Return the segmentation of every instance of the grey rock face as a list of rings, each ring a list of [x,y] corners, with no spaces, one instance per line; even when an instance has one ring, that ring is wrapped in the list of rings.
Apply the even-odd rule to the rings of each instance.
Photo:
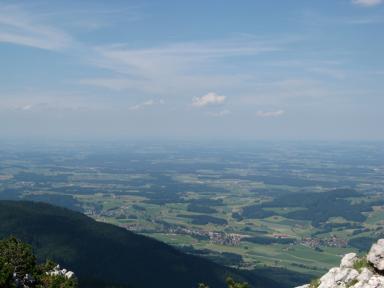
[[[374,275],[376,276],[372,276],[368,282],[368,287],[375,288],[380,288],[384,287],[384,277],[382,276]]]
[[[347,254],[342,258],[340,266],[342,268],[353,268],[353,267],[355,263],[358,259],[356,253],[351,253]]]
[[[358,281],[363,283],[367,283],[372,276],[373,276],[373,272],[372,272],[367,268],[363,268],[363,269],[360,274],[357,278]]]
[[[350,268],[346,268],[336,267],[331,269],[330,268],[329,272],[320,278],[320,284],[318,288],[344,287],[341,285],[344,283],[350,283],[359,276],[359,274],[357,270]]]
[[[384,239],[380,239],[377,243],[372,246],[367,256],[367,260],[371,263],[372,263],[375,268],[381,271],[383,271],[384,269]]]

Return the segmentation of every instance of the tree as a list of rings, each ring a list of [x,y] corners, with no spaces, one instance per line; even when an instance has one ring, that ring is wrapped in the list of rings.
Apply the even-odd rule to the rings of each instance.
[[[44,265],[38,265],[30,245],[24,243],[14,237],[9,238],[4,240],[0,240],[0,287],[10,287],[47,288],[73,288],[77,287],[77,281],[75,277],[68,277],[56,272],[57,276],[50,273],[56,264],[48,260]]]
[[[241,282],[236,282],[230,277],[228,277],[226,281],[228,288],[248,288],[250,287],[247,282],[239,283]]]
[[[227,287],[230,288],[250,288],[250,286],[245,282],[242,283],[234,281],[231,277],[229,277],[226,279]],[[198,286],[198,288],[208,288],[210,287],[205,284],[201,283]]]
[[[0,287],[13,287],[11,286],[12,278],[12,273],[13,273],[11,265],[10,266],[5,260],[0,254]]]
[[[36,268],[36,259],[32,252],[32,247],[18,240],[14,237],[11,237],[6,240],[0,241],[0,258],[5,261],[6,265],[11,267],[14,273],[19,277],[23,276],[29,273],[34,273]]]

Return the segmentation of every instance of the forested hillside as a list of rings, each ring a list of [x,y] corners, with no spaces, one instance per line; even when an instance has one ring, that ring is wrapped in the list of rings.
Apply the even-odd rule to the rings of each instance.
[[[252,287],[289,287],[289,283],[284,285],[280,278],[278,283],[260,274],[241,272],[224,267],[198,257],[185,254],[167,245],[155,240],[135,234],[124,229],[108,224],[97,222],[88,217],[73,211],[41,203],[4,201],[0,201],[0,239],[12,235],[32,245],[39,260],[51,259],[75,272],[79,280],[80,287],[111,287],[112,283],[116,287],[165,287],[196,287],[201,282],[208,284],[212,288],[225,286],[225,278],[230,275],[239,280],[249,282]]]

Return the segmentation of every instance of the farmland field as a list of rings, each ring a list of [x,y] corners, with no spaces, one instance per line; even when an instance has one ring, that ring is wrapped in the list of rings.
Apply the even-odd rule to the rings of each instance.
[[[95,145],[88,144],[53,146],[32,146],[18,147],[5,143],[0,145],[0,199],[19,199],[48,202],[82,212],[99,221],[112,223],[171,244],[188,253],[199,255],[229,266],[250,269],[257,267],[280,267],[294,271],[318,275],[339,261],[342,254],[352,251],[363,251],[376,239],[384,236],[384,143],[261,143],[239,143],[231,145],[186,143],[162,144],[141,143],[134,145],[113,144]]]

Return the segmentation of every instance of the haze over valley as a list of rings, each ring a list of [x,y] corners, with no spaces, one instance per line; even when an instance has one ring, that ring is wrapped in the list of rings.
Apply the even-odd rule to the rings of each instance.
[[[300,288],[384,288],[384,278],[380,260],[384,256],[384,190],[384,96],[384,36],[384,0],[265,1],[261,0],[222,1],[130,0],[100,1],[18,1],[0,1],[0,288],[153,288],[157,287],[180,288],[286,288],[306,284]]]

